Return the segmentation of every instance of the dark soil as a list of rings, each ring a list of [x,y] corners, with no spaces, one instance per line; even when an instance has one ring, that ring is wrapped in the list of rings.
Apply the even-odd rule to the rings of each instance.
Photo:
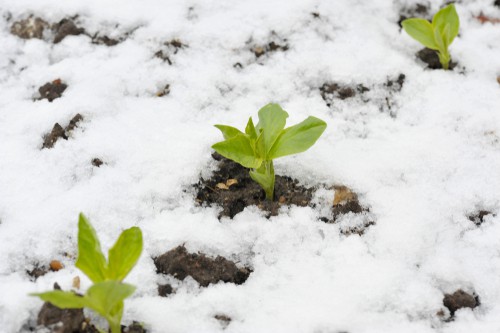
[[[175,292],[174,291],[173,287],[169,284],[158,285],[158,295],[162,297],[166,297],[171,294]]]
[[[163,48],[159,50],[155,53],[155,57],[159,58],[171,65],[173,64],[173,55],[175,55],[182,49],[184,49],[188,47],[188,45],[184,43],[179,39],[174,39],[170,41],[163,43]]]
[[[454,316],[455,312],[459,309],[464,308],[468,308],[473,309],[480,305],[479,298],[477,295],[473,294],[472,295],[463,291],[463,290],[459,289],[452,294],[445,294],[443,301],[444,306],[449,309],[451,316]]]
[[[42,307],[38,315],[37,324],[45,326],[49,328],[51,332],[65,333],[82,332],[89,332],[83,329],[86,325],[83,309],[61,309],[48,302],[45,302]],[[62,290],[56,282],[54,285],[54,290]]]
[[[218,314],[213,317],[218,320],[223,328],[224,329],[229,325],[232,320],[231,318],[226,315],[222,314]]]
[[[53,148],[54,144],[61,138],[65,140],[68,140],[70,134],[77,126],[78,122],[84,119],[80,114],[76,114],[71,120],[67,127],[63,129],[58,123],[55,124],[52,130],[49,134],[45,136],[42,148]]]
[[[59,79],[57,79],[51,82],[48,82],[42,86],[38,89],[40,96],[39,100],[46,99],[50,102],[58,98],[60,98],[68,86]]]
[[[127,327],[122,325],[122,327],[121,328],[123,333],[146,333],[147,331],[140,322],[133,321],[133,323]]]
[[[92,37],[92,42],[93,44],[110,46],[114,46],[120,43],[120,40],[116,39],[109,38],[108,36],[97,36],[97,33],[96,35]]]
[[[29,39],[33,38],[42,39],[43,37],[44,30],[49,27],[49,24],[40,18],[31,16],[26,19],[18,21],[13,23],[10,30],[12,34],[17,36],[23,39]]]
[[[495,6],[500,7],[500,0],[495,0],[494,5]]]
[[[154,262],[158,273],[171,275],[180,280],[184,280],[187,276],[191,276],[195,280],[202,286],[207,287],[210,283],[215,284],[220,281],[238,284],[242,284],[246,281],[252,271],[247,268],[238,268],[235,263],[220,256],[218,256],[214,259],[208,257],[204,254],[200,253],[188,253],[184,246],[179,246],[154,259]]]
[[[402,23],[405,19],[417,17],[427,19],[431,21],[432,17],[429,12],[429,4],[417,3],[410,7],[403,8],[400,12],[400,16],[398,21],[398,25],[402,28]]]
[[[342,216],[346,214],[360,214],[365,215],[369,212],[368,208],[362,206],[359,201],[358,196],[356,193],[347,187],[342,185],[334,186],[335,193],[332,208],[332,218],[324,217],[320,219],[326,223],[337,223]],[[365,233],[367,228],[375,224],[376,223],[367,217],[362,224],[343,226],[340,229],[341,234],[348,236],[354,234],[361,236]]]
[[[402,89],[404,85],[406,77],[406,75],[401,73],[402,74],[399,74],[397,78],[393,79],[388,79],[384,85],[386,87],[390,90],[394,92],[400,92]]]
[[[361,84],[353,85],[346,85],[339,83],[333,82],[335,83],[327,83],[323,84],[320,88],[320,92],[322,97],[330,108],[334,100],[334,99],[338,99],[343,100],[355,97],[358,93],[361,95],[370,90],[370,89]]]
[[[468,219],[473,222],[476,226],[480,226],[484,221],[485,217],[489,215],[493,215],[494,216],[492,212],[484,210],[481,210],[477,212],[468,216]]]
[[[56,44],[62,41],[66,37],[72,35],[78,35],[86,33],[84,29],[77,26],[71,18],[65,18],[59,22],[52,25],[52,29],[54,34],[54,38],[53,43]]]
[[[269,42],[265,44],[254,44],[251,48],[251,50],[257,58],[259,58],[267,54],[273,53],[279,51],[286,52],[289,48],[289,44],[287,43],[287,39],[279,37],[276,32],[272,31],[269,40]],[[252,43],[251,39],[248,43]]]
[[[439,58],[436,51],[426,48],[424,48],[417,52],[416,56],[422,61],[427,64],[427,67],[431,69],[442,69],[442,66],[439,60]],[[457,63],[450,60],[449,69],[452,70],[456,67]]]
[[[92,158],[91,164],[96,167],[99,167],[105,163],[100,159],[98,158],[94,158],[93,160]]]
[[[194,186],[197,191],[196,197],[196,201],[201,204],[209,206],[217,205],[222,207],[222,211],[219,215],[219,219],[223,216],[232,218],[237,214],[243,211],[245,207],[255,205],[268,213],[268,216],[276,216],[281,206],[286,205],[295,205],[304,207],[310,205],[313,189],[304,187],[298,184],[298,181],[286,176],[276,176],[275,185],[275,198],[278,200],[270,201],[265,199],[265,192],[257,183],[250,178],[249,174],[249,170],[234,162],[221,156],[215,152],[212,157],[219,162],[218,168],[210,179],[202,179]]]
[[[26,273],[35,280],[49,272],[49,268],[44,266],[39,266],[41,265],[36,264],[34,268],[31,271],[27,270]]]

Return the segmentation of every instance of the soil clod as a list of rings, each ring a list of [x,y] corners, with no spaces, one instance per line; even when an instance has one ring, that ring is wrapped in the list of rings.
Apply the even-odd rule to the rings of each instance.
[[[356,94],[363,94],[369,91],[370,89],[361,84],[355,85],[346,85],[338,83],[324,83],[320,88],[320,92],[323,99],[327,102],[327,106],[331,106],[334,99],[338,99],[343,100],[351,98],[356,96]]]
[[[455,312],[459,309],[464,308],[468,308],[473,309],[479,305],[480,305],[479,298],[477,295],[472,294],[472,295],[460,289],[451,294],[445,294],[443,301],[444,306],[449,309],[451,316],[454,316]]]
[[[174,291],[173,287],[169,284],[163,284],[158,286],[158,292],[159,296],[164,297],[166,297],[174,292]]]
[[[122,326],[122,332],[125,333],[146,333],[147,331],[143,326],[142,324],[136,321],[133,321],[128,327]]]
[[[51,82],[48,82],[42,86],[38,89],[40,96],[39,100],[43,99],[47,99],[50,102],[58,98],[60,98],[68,86],[59,79],[57,79]]]
[[[276,216],[283,203],[290,205],[305,206],[309,206],[312,196],[313,189],[304,187],[298,184],[298,181],[286,176],[276,176],[275,187],[275,198],[280,199],[271,201],[265,199],[265,194],[263,189],[254,181],[250,178],[248,169],[216,153],[211,155],[218,163],[219,168],[214,173],[210,179],[201,179],[198,184],[194,185],[197,191],[196,200],[198,203],[208,205],[218,205],[223,208],[218,218],[224,216],[232,218],[237,214],[243,211],[246,207],[254,205],[269,213],[269,216]]]
[[[30,271],[26,271],[27,274],[35,280],[49,272],[49,270],[48,268],[44,266],[39,266],[38,264]]]
[[[42,148],[53,148],[54,144],[61,138],[65,140],[68,140],[70,134],[77,126],[79,121],[83,120],[83,116],[77,113],[70,121],[70,122],[66,128],[62,128],[62,126],[57,123],[54,126],[52,130],[49,134],[44,137],[44,142]]]
[[[33,38],[42,39],[43,37],[44,30],[49,27],[49,24],[45,21],[38,17],[31,16],[26,19],[14,22],[11,27],[11,33],[23,39],[29,39]]]
[[[42,307],[38,315],[37,324],[45,326],[49,328],[51,332],[64,333],[82,332],[84,327],[85,319],[83,309],[61,309],[48,302],[45,302]],[[54,290],[62,290],[56,282],[54,285]]]
[[[213,317],[218,320],[220,323],[223,329],[227,328],[229,325],[232,319],[228,316],[223,314],[218,314]]]
[[[416,56],[422,61],[427,64],[427,67],[431,69],[441,69],[443,68],[439,60],[439,58],[436,51],[428,48],[424,48],[417,52]],[[457,63],[452,61],[450,61],[449,65],[449,69],[451,70],[456,67]]]
[[[493,213],[489,211],[485,210],[481,210],[477,212],[468,216],[468,219],[473,222],[476,226],[480,226],[488,215],[493,215]]]
[[[242,284],[246,281],[252,271],[247,268],[238,268],[235,263],[223,257],[218,256],[214,259],[208,257],[204,254],[188,253],[184,246],[179,246],[154,259],[154,262],[158,273],[168,274],[180,280],[184,280],[187,276],[191,276],[195,280],[202,286],[207,287],[210,283],[215,284],[221,281],[238,284]]]
[[[104,164],[102,160],[98,158],[94,158],[93,160],[92,158],[91,164],[96,167],[99,167]]]
[[[66,37],[72,35],[77,35],[84,34],[85,30],[82,28],[77,27],[73,20],[71,19],[66,18],[57,23],[53,24],[52,29],[54,33],[54,38],[53,43],[56,44],[60,42]]]

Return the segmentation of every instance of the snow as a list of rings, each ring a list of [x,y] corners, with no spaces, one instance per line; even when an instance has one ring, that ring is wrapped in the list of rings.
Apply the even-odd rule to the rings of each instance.
[[[0,287],[0,331],[18,332],[29,318],[34,318],[42,303],[27,293],[48,290],[56,280],[63,288],[70,288],[73,276],[80,275],[83,290],[91,284],[74,266],[78,212],[87,214],[107,250],[123,229],[136,225],[144,231],[144,254],[127,280],[139,289],[126,304],[124,322],[143,321],[151,332],[220,332],[224,328],[213,316],[221,313],[233,318],[225,332],[500,332],[500,112],[500,88],[495,78],[500,74],[500,26],[478,23],[473,17],[481,12],[500,18],[500,9],[487,0],[465,0],[456,5],[461,21],[460,35],[449,49],[460,68],[452,72],[426,70],[414,57],[420,46],[396,26],[399,10],[413,1],[288,1],[284,0],[236,1],[112,1],[0,0]],[[222,138],[212,124],[223,123],[242,128],[251,114],[256,120],[257,110],[269,102],[278,102],[290,114],[289,125],[312,115],[325,120],[329,127],[313,148],[303,154],[276,160],[276,172],[298,178],[304,185],[343,184],[355,190],[376,221],[363,236],[340,236],[338,224],[326,224],[318,220],[325,208],[285,208],[279,216],[268,219],[254,206],[231,219],[217,220],[218,209],[197,206],[191,185],[215,169],[209,146]],[[183,244],[191,251],[224,256],[254,270],[244,285],[218,284],[201,289],[192,278],[179,283],[177,293],[166,298],[157,297],[157,284],[165,278],[157,275],[151,258]],[[80,26],[93,33],[99,31],[112,37],[129,36],[115,47],[92,44],[89,36],[67,36],[59,45],[36,39],[23,40],[9,33],[11,23],[33,13],[52,23],[77,14]],[[335,101],[330,109],[322,99],[318,88],[327,81],[370,86],[368,103],[359,97]],[[451,322],[442,322],[435,313],[443,308],[443,295],[460,289],[480,295],[480,307],[459,310]],[[64,127],[77,112],[85,118],[69,140],[59,140],[53,149],[41,149],[43,137],[57,121]],[[63,96],[53,102],[33,101],[38,87],[58,77],[69,85]],[[407,75],[402,92],[392,94],[394,115],[378,110],[386,95],[383,83],[401,73]],[[153,56],[163,43],[176,38],[189,45],[172,56],[173,66]],[[31,281],[25,271],[56,258],[62,261],[66,268]],[[290,49],[256,58],[250,48],[274,40],[286,39]],[[479,210],[493,211],[478,228],[466,217]],[[316,201],[330,201],[333,194],[318,191]],[[161,98],[154,95],[168,83],[171,93]],[[89,162],[97,156],[107,163],[96,169]],[[432,14],[443,2],[431,1]],[[238,61],[244,68],[232,68]]]

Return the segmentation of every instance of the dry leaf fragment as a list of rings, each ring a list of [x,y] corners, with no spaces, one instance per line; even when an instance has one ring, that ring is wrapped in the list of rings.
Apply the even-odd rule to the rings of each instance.
[[[219,183],[217,184],[216,185],[216,186],[218,189],[227,190],[230,188],[225,184],[223,183]]]
[[[227,180],[225,185],[228,187],[229,187],[238,183],[239,182],[235,179],[229,179]]]
[[[340,204],[343,204],[347,202],[356,200],[356,194],[350,190],[350,189],[345,186],[335,186],[334,189],[335,189],[335,193],[333,203],[334,207]]]
[[[72,284],[73,289],[80,289],[80,280],[79,276],[75,276],[73,279]]]

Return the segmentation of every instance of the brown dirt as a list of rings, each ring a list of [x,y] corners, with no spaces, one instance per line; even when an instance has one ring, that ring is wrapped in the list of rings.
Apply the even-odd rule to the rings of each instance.
[[[52,25],[52,28],[54,35],[53,43],[56,44],[62,41],[66,37],[72,35],[78,35],[86,33],[83,28],[79,28],[71,18],[65,18],[59,22]]]
[[[105,163],[100,159],[98,158],[94,158],[93,160],[92,158],[91,164],[96,167],[99,167]]]
[[[220,323],[223,329],[227,328],[232,320],[229,316],[222,314],[218,314],[213,317],[218,320]]]
[[[26,19],[14,22],[11,27],[11,33],[23,39],[29,39],[33,38],[42,39],[44,30],[49,27],[49,24],[40,18],[31,16]]]
[[[188,47],[188,45],[184,43],[179,39],[173,39],[173,40],[163,43],[163,48],[157,51],[154,55],[156,57],[161,59],[171,65],[173,64],[173,55],[176,55],[180,50]]]
[[[442,69],[442,66],[439,60],[439,58],[436,52],[436,51],[426,48],[424,48],[417,52],[416,56],[422,61],[427,64],[427,67],[431,69]],[[457,63],[452,60],[451,60],[449,65],[449,69],[452,70],[457,66]]]
[[[469,308],[473,309],[480,305],[479,298],[477,295],[473,294],[472,295],[460,289],[451,294],[445,294],[443,301],[444,306],[449,309],[451,316],[454,316],[455,312],[459,309],[464,308]]]
[[[267,54],[273,53],[277,51],[285,52],[289,49],[289,45],[287,39],[279,37],[276,32],[272,31],[270,35],[269,42],[265,44],[253,44],[250,49],[252,53],[254,53],[257,59]],[[251,45],[252,40],[248,41]]]
[[[78,122],[84,119],[80,114],[76,114],[70,121],[67,127],[63,129],[58,123],[55,124],[52,130],[49,134],[45,135],[43,144],[42,148],[49,148],[47,149],[53,148],[54,144],[61,138],[65,140],[68,140],[70,134],[77,126]]]
[[[222,211],[219,215],[219,219],[224,216],[232,218],[237,214],[243,211],[245,207],[255,205],[268,213],[268,216],[274,216],[278,215],[280,207],[284,205],[295,205],[304,207],[310,205],[313,189],[304,187],[298,184],[298,181],[286,176],[276,176],[275,185],[275,198],[278,200],[270,201],[265,199],[265,192],[257,183],[250,178],[248,169],[216,153],[211,156],[219,162],[218,168],[210,179],[202,179],[194,186],[197,191],[196,200],[199,204],[210,206],[217,205],[222,207]]]
[[[27,270],[26,273],[35,280],[49,272],[49,268],[45,267],[46,266],[41,266],[38,264],[36,264],[34,268],[31,270]]]
[[[204,254],[200,253],[188,253],[184,246],[179,246],[154,259],[154,262],[158,273],[171,275],[180,280],[184,280],[187,276],[191,276],[195,280],[202,286],[207,287],[210,283],[215,284],[220,281],[238,284],[242,284],[246,281],[252,271],[247,268],[238,268],[235,263],[220,256],[218,256],[214,259],[208,257]]]
[[[338,99],[343,100],[355,97],[358,93],[361,95],[370,90],[370,89],[361,84],[353,85],[347,85],[336,82],[332,83],[325,83],[319,88],[322,97],[330,108],[334,100],[334,99]]]
[[[495,216],[492,212],[484,210],[480,210],[480,211],[474,213],[468,216],[468,219],[473,222],[476,226],[480,226],[483,223],[486,216],[491,215]]]
[[[163,284],[158,286],[158,295],[162,297],[166,297],[169,295],[174,293],[174,291],[173,287],[169,284]]]
[[[46,99],[50,102],[58,98],[60,98],[68,86],[59,79],[57,79],[51,82],[48,82],[42,86],[38,89],[40,96],[39,100]]]
[[[319,219],[326,223],[338,223],[341,217],[346,214],[354,214],[365,215],[369,213],[369,209],[361,205],[359,201],[358,196],[354,191],[347,187],[342,185],[336,185],[333,187],[335,192],[332,208],[332,218],[324,217]],[[347,236],[355,234],[362,236],[370,226],[377,224],[366,216],[360,224],[359,222],[355,225],[341,225],[340,230],[341,234]]]
[[[83,332],[85,320],[83,309],[61,309],[48,302],[45,302],[42,307],[38,315],[37,324],[45,326],[49,328],[51,332],[64,333]],[[62,290],[56,282],[54,285],[54,290]]]

